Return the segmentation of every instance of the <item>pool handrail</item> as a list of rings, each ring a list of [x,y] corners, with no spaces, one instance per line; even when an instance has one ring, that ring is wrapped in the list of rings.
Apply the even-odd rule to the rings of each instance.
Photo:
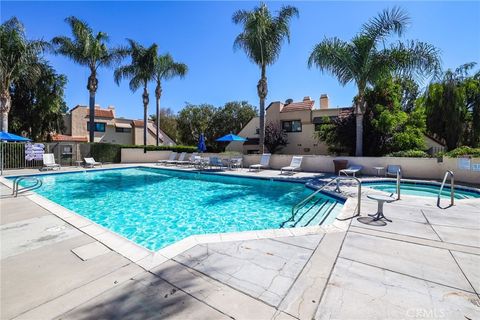
[[[400,188],[402,172],[401,174],[401,168],[399,168],[396,173],[396,186],[397,196],[397,200],[400,200],[401,198],[401,188]]]
[[[13,183],[12,196],[17,197],[19,193],[22,193],[28,191],[34,190],[39,188],[43,185],[42,180],[41,180],[35,177],[30,176],[26,176],[22,177],[18,177],[14,179]],[[26,187],[20,188],[19,183],[23,180],[31,180],[35,182],[35,184]]]
[[[451,170],[447,170],[445,173],[438,195],[437,200],[437,206],[440,207],[440,201],[442,192],[446,182],[446,180],[450,175],[450,189],[451,187],[450,196],[451,199],[450,206],[452,206],[454,205],[455,192],[454,172]]]
[[[349,176],[343,177],[339,176],[334,178],[333,178],[314,192],[293,206],[291,211],[292,213],[290,218],[281,223],[280,228],[282,228],[288,222],[294,221],[296,215],[301,208],[300,206],[303,205],[328,186],[336,182],[337,186],[335,191],[340,192],[339,184],[339,180],[356,180],[358,184],[358,191],[357,214],[347,219],[351,219],[355,217],[360,215],[361,201],[361,182],[358,178]]]

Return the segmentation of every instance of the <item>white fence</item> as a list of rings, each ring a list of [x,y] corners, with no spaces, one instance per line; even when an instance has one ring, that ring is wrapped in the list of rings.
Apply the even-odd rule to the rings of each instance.
[[[390,164],[401,165],[404,178],[412,178],[441,180],[447,170],[451,170],[455,172],[455,179],[462,182],[480,184],[480,158],[473,158],[468,160],[468,168],[464,166],[466,162],[456,158],[449,158],[445,157],[440,161],[436,158],[416,158],[394,157],[337,157],[317,155],[303,155],[302,170],[309,172],[321,172],[334,173],[334,167],[333,160],[339,159],[348,160],[349,165],[361,165],[363,168],[362,173],[369,175],[373,175],[377,173],[374,167],[385,167]],[[167,159],[171,151],[149,151],[145,154],[142,149],[122,149],[121,154],[121,161],[124,163],[136,163],[155,162],[161,159]],[[292,155],[279,155],[275,154],[271,156],[270,165],[271,169],[279,169],[290,164]],[[260,155],[243,155],[244,164],[245,168],[252,164],[259,163],[260,159]],[[222,154],[214,154],[204,153],[205,156],[213,155],[222,157]]]

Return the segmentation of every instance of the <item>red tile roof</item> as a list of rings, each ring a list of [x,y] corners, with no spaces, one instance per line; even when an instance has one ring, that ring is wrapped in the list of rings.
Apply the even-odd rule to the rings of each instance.
[[[88,142],[88,138],[85,136],[74,136],[58,134],[56,134],[52,136],[52,141],[56,141],[61,142],[61,141],[78,142]]]
[[[114,118],[114,115],[113,110],[107,109],[95,109],[95,117],[110,118]],[[89,116],[89,110],[87,110],[87,116]]]
[[[140,120],[134,120],[132,121],[134,126],[137,127],[143,127],[144,125],[144,121]]]
[[[306,110],[310,110],[313,108],[314,104],[314,100],[303,100],[305,101],[298,102],[294,102],[284,106],[281,111],[282,113],[285,112],[301,111]]]

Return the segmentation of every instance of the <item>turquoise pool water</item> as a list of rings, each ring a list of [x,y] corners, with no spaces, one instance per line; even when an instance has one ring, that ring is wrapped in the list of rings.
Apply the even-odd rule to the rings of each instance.
[[[401,194],[430,197],[437,197],[440,189],[438,185],[422,183],[401,182]],[[390,181],[382,181],[378,182],[362,182],[363,186],[390,193],[396,193],[396,182]],[[457,199],[480,198],[480,193],[478,193],[464,189],[459,188],[455,188],[455,198]],[[442,191],[441,198],[450,198],[450,187],[446,185]]]
[[[302,184],[296,183],[222,176],[209,174],[202,174],[150,168],[132,168],[45,175],[37,176],[43,181],[43,186],[35,192],[151,250],[156,250],[194,234],[202,234],[278,228],[281,223],[290,217],[292,206],[312,192]],[[331,223],[342,206],[340,202],[323,223]]]

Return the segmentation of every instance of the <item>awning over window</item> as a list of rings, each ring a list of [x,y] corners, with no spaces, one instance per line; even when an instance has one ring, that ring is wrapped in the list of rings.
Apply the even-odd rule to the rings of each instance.
[[[132,128],[131,124],[129,123],[121,123],[115,122],[115,127],[122,128]]]

